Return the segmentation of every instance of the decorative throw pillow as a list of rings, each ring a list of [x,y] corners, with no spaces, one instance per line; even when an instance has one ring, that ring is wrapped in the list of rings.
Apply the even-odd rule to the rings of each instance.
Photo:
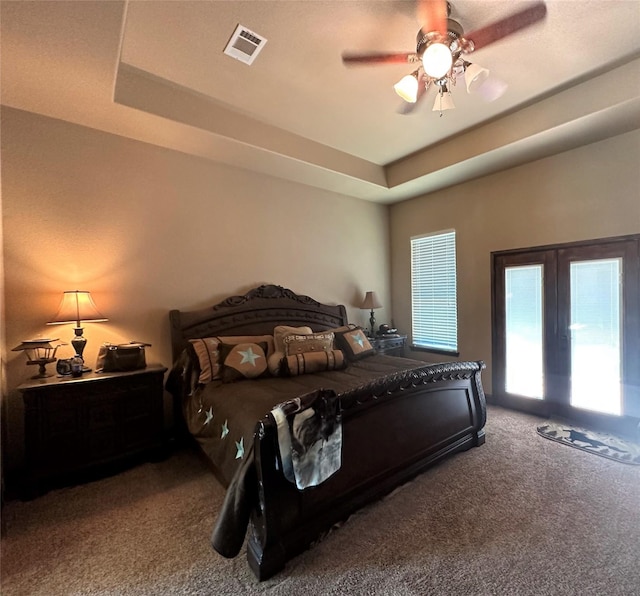
[[[313,332],[311,328],[307,326],[295,327],[291,326],[279,325],[274,328],[273,340],[274,342],[274,352],[270,353],[268,357],[268,365],[271,376],[279,376],[281,372],[282,362],[286,355],[285,351],[284,338],[290,334],[312,334]]]
[[[270,375],[276,377],[281,376],[282,363],[285,357],[284,352],[275,352],[268,357],[268,367]]]
[[[270,335],[260,335],[256,336],[229,336],[211,337],[189,340],[193,346],[198,358],[200,373],[198,381],[203,384],[221,378],[221,365],[222,361],[219,350],[219,345],[223,343],[234,345],[242,343],[256,343],[265,342],[267,345],[267,354],[273,352],[273,337]]]
[[[347,359],[351,361],[375,354],[375,350],[369,341],[364,331],[360,328],[356,328],[345,332],[335,334],[337,348],[338,347],[343,350]]]
[[[193,345],[188,344],[175,361],[167,377],[165,385],[166,389],[176,398],[181,400],[192,395],[198,385],[200,372],[199,362]]]
[[[287,356],[283,361],[283,374],[290,376],[297,376],[303,374],[307,374],[324,371],[337,370],[344,368],[346,365],[344,354],[341,350],[330,350],[323,352],[310,352],[294,354]]]
[[[333,332],[327,333],[315,333],[303,335],[291,334],[284,337],[285,353],[288,356],[294,354],[313,352],[324,352],[332,350],[334,346],[334,338],[335,336]]]
[[[200,372],[198,382],[205,384],[215,379],[219,378],[220,371],[219,356],[219,352],[218,348],[220,341],[216,338],[202,338],[189,340],[193,347],[198,358]]]
[[[280,325],[275,327],[273,335],[274,339],[274,348],[275,352],[280,352],[284,354],[285,350],[284,339],[288,334],[311,334],[314,332],[310,327],[306,326],[295,327],[291,326]]]
[[[234,345],[240,343],[256,343],[267,342],[267,355],[271,354],[274,350],[274,337],[270,334],[265,334],[263,335],[230,336],[218,336],[217,338],[220,342]]]
[[[221,377],[223,382],[227,383],[245,379],[254,379],[264,375],[267,371],[267,342],[261,342],[259,343],[241,343],[233,345],[221,343],[219,348],[222,365]]]

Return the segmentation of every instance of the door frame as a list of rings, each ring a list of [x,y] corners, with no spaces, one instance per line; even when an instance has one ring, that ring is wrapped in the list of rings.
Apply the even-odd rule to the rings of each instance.
[[[492,318],[492,372],[493,390],[489,402],[544,417],[558,416],[586,426],[601,428],[610,432],[619,432],[638,437],[640,416],[640,234],[491,252]],[[559,268],[567,265],[573,255],[593,248],[594,259],[624,255],[622,310],[624,318],[623,347],[623,416],[618,416],[588,411],[573,407],[557,392],[558,378],[566,370],[568,354],[568,338],[562,330],[566,328],[566,312],[560,312],[559,300],[568,296],[568,288],[559,283]],[[543,364],[545,372],[543,400],[505,393],[505,332],[504,307],[504,280],[497,279],[506,266],[516,266],[529,264],[543,264],[543,339],[544,345]]]
[[[492,378],[494,397],[499,399],[505,406],[543,416],[549,416],[551,411],[549,401],[542,399],[528,398],[506,393],[503,389],[506,384],[506,367],[497,365],[506,363],[505,318],[498,316],[499,310],[505,303],[505,287],[504,280],[498,285],[497,274],[507,266],[543,265],[543,333],[543,346],[547,345],[547,339],[557,333],[555,320],[550,320],[545,314],[547,304],[555,311],[557,307],[555,292],[550,292],[549,288],[553,287],[556,277],[556,269],[553,249],[535,248],[531,250],[504,251],[499,253],[492,253]],[[546,348],[543,354],[543,370],[548,370],[549,364],[554,365]],[[545,375],[544,394],[547,394],[547,380]],[[496,391],[497,386],[501,391]],[[553,280],[553,284],[548,282]]]

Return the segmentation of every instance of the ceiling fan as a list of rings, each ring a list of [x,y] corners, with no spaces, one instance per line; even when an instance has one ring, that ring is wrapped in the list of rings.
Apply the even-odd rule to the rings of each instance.
[[[343,53],[342,59],[345,65],[361,65],[403,63],[418,65],[415,70],[401,79],[394,87],[397,94],[406,102],[400,112],[409,114],[431,86],[438,88],[433,110],[442,112],[455,107],[451,98],[451,89],[459,76],[464,76],[467,92],[472,92],[485,83],[490,71],[465,59],[473,51],[487,46],[536,23],[545,18],[547,10],[544,2],[534,2],[523,9],[497,21],[466,34],[459,23],[451,17],[451,4],[443,0],[417,0],[417,14],[421,27],[417,35],[417,46],[415,52],[387,53]]]

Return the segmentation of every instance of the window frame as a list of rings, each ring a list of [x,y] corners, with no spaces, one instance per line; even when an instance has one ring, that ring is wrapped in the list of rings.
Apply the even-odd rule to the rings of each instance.
[[[446,229],[410,237],[410,284],[411,306],[411,324],[412,328],[411,343],[412,350],[459,357],[458,332],[457,261],[457,245],[455,229]],[[440,265],[435,271],[431,267],[431,272],[425,275],[432,278],[447,277],[448,285],[444,299],[448,304],[438,310],[445,313],[448,329],[444,325],[435,323],[433,316],[416,317],[416,310],[420,307],[415,304],[420,300],[416,295],[415,280],[415,274],[418,243],[427,241],[431,243],[431,250],[441,251],[448,259],[444,265]],[[455,345],[442,346],[438,344],[439,340],[432,336],[428,338],[415,332],[417,325],[428,325],[435,326],[442,336],[454,339]],[[451,284],[453,287],[453,309],[451,309]],[[451,263],[451,255],[447,253],[453,249],[453,259]],[[424,245],[420,247],[423,251],[430,249]],[[450,327],[452,321],[454,326],[453,331]],[[451,281],[451,274],[453,274],[453,285]],[[435,244],[434,239],[440,242]],[[427,267],[426,261],[423,265]]]

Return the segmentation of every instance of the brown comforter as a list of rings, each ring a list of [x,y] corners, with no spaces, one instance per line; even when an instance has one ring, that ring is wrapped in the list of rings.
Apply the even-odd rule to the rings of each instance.
[[[257,492],[255,473],[253,469],[253,443],[257,425],[277,405],[300,396],[321,392],[338,396],[342,411],[350,409],[362,399],[370,399],[372,395],[383,395],[388,385],[406,377],[408,371],[415,371],[428,365],[424,362],[381,355],[374,355],[352,363],[344,369],[284,378],[269,377],[226,384],[216,381],[198,387],[184,402],[184,413],[189,430],[214,465],[220,478],[227,487],[227,493],[212,536],[213,547],[222,555],[228,557],[236,556],[240,550],[245,536],[251,509],[256,504]]]

